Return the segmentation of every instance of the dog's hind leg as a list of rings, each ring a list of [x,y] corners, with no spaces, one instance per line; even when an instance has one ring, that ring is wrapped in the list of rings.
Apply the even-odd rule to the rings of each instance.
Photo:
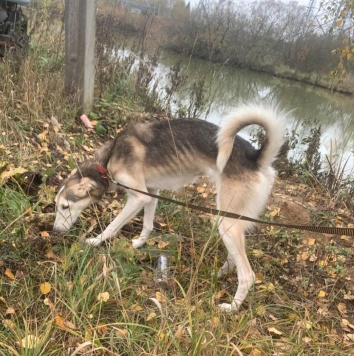
[[[224,264],[220,269],[218,272],[218,278],[220,278],[225,275],[232,271],[236,265],[235,264],[235,259],[229,253],[227,256],[227,259]]]
[[[139,238],[132,241],[132,244],[134,248],[138,248],[143,246],[146,242],[149,237],[150,234],[153,229],[153,224],[155,213],[156,208],[158,200],[157,198],[151,198],[151,199],[144,207],[144,211],[143,228]],[[159,193],[159,189],[149,189],[149,192],[156,195]]]
[[[253,272],[246,254],[244,232],[245,228],[244,223],[240,221],[236,221],[232,219],[225,218],[220,222],[219,229],[220,233],[228,252],[228,259],[233,259],[232,264],[236,265],[237,269],[238,283],[237,291],[231,304],[225,303],[218,306],[223,311],[228,311],[237,310],[246,297],[250,288],[251,288],[254,282],[254,272]]]
[[[102,242],[115,236],[125,224],[129,222],[133,217],[135,217],[142,208],[150,203],[153,198],[129,190],[127,193],[128,197],[127,203],[121,212],[107,227],[102,233],[95,238],[90,238],[85,240],[85,242],[91,245],[96,246],[100,245]]]

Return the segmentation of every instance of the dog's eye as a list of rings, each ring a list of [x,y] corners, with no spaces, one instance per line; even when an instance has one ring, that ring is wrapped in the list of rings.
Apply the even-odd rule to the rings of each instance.
[[[69,205],[62,205],[61,208],[63,210],[65,210],[69,208]]]

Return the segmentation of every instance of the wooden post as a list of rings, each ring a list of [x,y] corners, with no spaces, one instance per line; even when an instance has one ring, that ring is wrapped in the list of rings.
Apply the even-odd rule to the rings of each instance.
[[[89,112],[92,107],[94,90],[95,60],[96,12],[96,0],[65,0],[65,85],[67,94],[73,96],[78,102],[80,113]]]

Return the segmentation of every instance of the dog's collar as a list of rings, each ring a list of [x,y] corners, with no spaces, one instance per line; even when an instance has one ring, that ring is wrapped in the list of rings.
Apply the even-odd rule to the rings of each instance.
[[[99,164],[95,164],[95,166],[97,170],[100,174],[103,180],[107,187],[108,187],[110,182],[110,178],[109,178],[107,169],[102,166]]]

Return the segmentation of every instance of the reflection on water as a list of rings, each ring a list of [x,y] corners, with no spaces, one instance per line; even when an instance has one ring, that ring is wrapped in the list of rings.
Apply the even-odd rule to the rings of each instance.
[[[177,101],[185,104],[188,100],[188,86],[192,84],[198,76],[205,75],[207,82],[207,94],[212,103],[208,111],[203,114],[201,118],[215,123],[220,124],[223,116],[233,110],[238,103],[252,100],[269,102],[273,101],[279,103],[281,107],[292,111],[292,121],[287,123],[288,130],[294,130],[298,133],[300,138],[309,133],[309,128],[316,120],[321,126],[323,134],[321,140],[321,152],[323,156],[336,154],[345,160],[349,157],[351,168],[354,164],[353,158],[354,144],[354,98],[338,93],[333,93],[328,90],[290,80],[283,79],[261,73],[208,63],[202,60],[192,59],[182,59],[182,65],[187,71],[189,76],[186,84],[186,88],[177,95]],[[160,89],[166,84],[166,74],[169,68],[179,60],[176,55],[164,52],[160,60]]]
[[[354,166],[354,98],[338,93],[333,93],[325,89],[252,71],[230,67],[226,65],[214,64],[199,59],[182,58],[175,54],[167,52],[163,52],[160,58],[160,62],[154,73],[155,77],[153,84],[157,85],[162,100],[165,92],[164,88],[169,84],[168,74],[171,67],[178,63],[189,74],[184,86],[175,97],[175,103],[172,103],[172,110],[178,108],[180,104],[188,106],[190,94],[189,89],[198,77],[204,76],[206,81],[205,92],[210,105],[200,118],[218,124],[222,124],[222,117],[234,109],[240,102],[255,101],[276,102],[286,110],[292,110],[291,121],[287,122],[287,128],[289,132],[295,131],[300,139],[309,135],[311,126],[316,122],[321,125],[322,132],[321,143],[321,151],[323,162],[326,162],[325,155],[329,156],[332,164],[336,158],[343,163],[348,159],[346,174],[351,174]],[[125,57],[132,53],[128,50],[122,50],[114,55],[121,57]],[[294,151],[293,156],[298,155]]]

